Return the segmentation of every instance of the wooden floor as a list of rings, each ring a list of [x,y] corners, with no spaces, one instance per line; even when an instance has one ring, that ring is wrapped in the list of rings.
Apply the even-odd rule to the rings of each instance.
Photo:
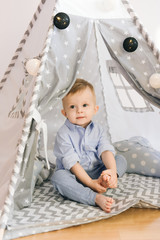
[[[142,209],[130,208],[130,209],[118,215],[108,219],[95,222],[74,227],[72,227],[56,231],[45,233],[30,236],[17,239],[19,240],[160,240],[160,210],[148,209]]]

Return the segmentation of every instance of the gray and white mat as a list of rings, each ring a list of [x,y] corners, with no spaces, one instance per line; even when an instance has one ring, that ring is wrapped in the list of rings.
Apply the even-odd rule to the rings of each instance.
[[[5,232],[4,239],[6,240],[34,234],[38,233],[51,231],[66,228],[72,226],[78,225],[109,218],[122,212],[132,207],[160,208],[160,178],[146,177],[141,175],[133,174],[126,174],[121,178],[119,179],[118,188],[114,189],[109,189],[106,194],[114,198],[115,202],[112,209],[111,213],[106,213],[98,207],[89,206],[71,201],[60,196],[58,192],[54,191],[52,186],[50,182],[46,182],[41,186],[36,187],[34,194],[33,200],[30,207],[24,208],[22,210],[16,211],[15,210],[13,218],[8,224],[7,229]]]

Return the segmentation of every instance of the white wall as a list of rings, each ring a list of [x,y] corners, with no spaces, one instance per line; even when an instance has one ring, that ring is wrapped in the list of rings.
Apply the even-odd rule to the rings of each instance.
[[[160,0],[128,0],[135,11],[138,17],[142,23],[145,27],[145,28],[150,35],[150,36],[155,43],[158,49],[159,48],[160,50],[160,22],[159,18]]]
[[[32,18],[33,15],[36,10],[40,0],[0,0],[0,79],[2,78],[4,73],[7,68],[9,63],[17,48],[19,43],[22,38],[24,33],[27,28],[29,23]]]
[[[19,43],[22,38],[25,31],[40,1],[41,0],[0,0],[0,41],[0,79],[2,78],[5,71]],[[147,31],[155,42],[157,46],[160,50],[160,29],[159,18],[160,0],[129,0],[132,6],[135,10],[140,19],[144,26],[146,26]],[[86,4],[86,0],[80,0],[84,1],[84,5]],[[93,0],[87,1],[91,3]],[[74,2],[76,0],[69,0]],[[117,1],[113,0],[111,1]],[[110,1],[112,0],[107,0]]]

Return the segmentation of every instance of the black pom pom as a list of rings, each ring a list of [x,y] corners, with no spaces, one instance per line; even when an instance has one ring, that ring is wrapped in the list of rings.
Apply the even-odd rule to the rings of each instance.
[[[125,50],[125,51],[129,52],[133,52],[137,49],[138,45],[138,43],[136,39],[132,37],[129,37],[125,39],[123,43],[123,47]]]
[[[68,27],[70,23],[70,19],[68,15],[66,13],[60,12],[56,14],[54,18],[53,22],[56,27],[60,29],[64,29]]]

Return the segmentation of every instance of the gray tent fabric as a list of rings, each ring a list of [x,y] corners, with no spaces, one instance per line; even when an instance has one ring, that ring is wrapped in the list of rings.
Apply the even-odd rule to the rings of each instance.
[[[16,136],[10,139],[9,146],[12,150],[12,159],[7,157],[7,151],[2,154],[4,160],[3,162],[2,171],[6,170],[8,165],[11,165],[2,181],[1,188],[5,193],[1,203],[1,228],[4,229],[8,222],[8,218],[12,219],[12,214],[20,209],[30,206],[34,197],[34,189],[36,184],[41,184],[45,186],[45,181],[54,170],[55,164],[55,158],[53,154],[53,148],[55,136],[58,129],[65,119],[60,113],[61,105],[61,99],[65,96],[72,86],[77,78],[84,78],[92,83],[95,89],[98,103],[100,110],[94,120],[103,124],[109,139],[113,142],[117,142],[123,139],[127,139],[137,133],[146,137],[151,137],[155,145],[159,147],[157,140],[159,125],[159,103],[160,89],[153,89],[148,83],[149,76],[155,72],[159,72],[159,56],[157,50],[155,55],[152,43],[152,49],[141,31],[137,30],[134,20],[129,16],[126,18],[119,18],[93,19],[69,14],[70,20],[70,24],[67,29],[61,30],[53,26],[53,19],[57,9],[53,12],[54,5],[53,1],[49,0],[41,2],[41,7],[38,8],[38,13],[41,13],[42,4],[44,9],[38,18],[34,16],[36,20],[32,27],[26,32],[27,38],[21,41],[22,46],[19,54],[15,57],[14,61],[13,68],[1,83],[1,90],[5,96],[14,89],[10,99],[8,109],[3,106],[5,116],[3,123],[8,120],[7,124],[11,127],[2,131],[10,131],[14,136],[14,131],[17,130]],[[25,66],[27,59],[40,57],[41,63],[37,77],[30,76],[26,71]],[[139,46],[137,50],[131,53],[125,52],[122,46],[124,39],[129,36],[133,36],[138,40]],[[130,89],[134,96],[132,86],[147,100],[141,99],[141,106],[137,107],[133,102],[129,94]],[[120,105],[118,90],[123,90],[131,103],[126,106]],[[47,170],[45,160],[47,160],[47,153],[54,169]],[[147,124],[152,119],[154,119],[154,125],[148,126],[147,131],[143,123],[144,119]],[[46,126],[48,127],[48,139],[43,142],[43,133],[45,136]],[[38,43],[36,47],[32,44],[36,38]],[[134,207],[138,200],[129,205]],[[118,82],[120,82],[120,89],[116,88]],[[135,124],[136,120],[139,123],[140,129]],[[40,25],[44,32],[39,33]],[[14,87],[17,83],[18,78],[18,90]],[[43,34],[39,42],[39,34]],[[49,193],[55,195],[51,191],[49,186]],[[159,208],[159,203],[153,206]],[[121,1],[126,5],[128,1]],[[10,86],[11,79],[14,83]],[[116,75],[116,81],[112,76]],[[156,131],[152,131],[156,125]],[[120,121],[118,115],[122,117]],[[46,143],[48,148],[46,153]],[[123,81],[119,81],[118,77]],[[156,183],[158,185],[159,178]],[[50,230],[55,229],[51,227]]]
[[[108,50],[112,49],[111,56],[113,52],[115,52],[120,55],[120,60],[117,60],[124,69],[127,76],[132,75],[127,68],[128,67],[132,66],[132,71],[134,71],[137,79],[143,82],[148,80],[147,78],[143,73],[148,70],[148,76],[153,72],[154,68],[149,61],[152,56],[152,64],[156,66],[157,60],[149,51],[145,44],[144,40],[142,40],[142,47],[143,51],[141,50],[135,53],[125,54],[124,50],[121,46],[124,38],[123,33],[126,29],[134,29],[131,21],[127,19],[110,20],[110,19],[95,21],[82,17],[78,17],[70,14],[71,24],[69,31],[62,31],[56,28],[50,27],[46,46],[45,47],[43,55],[43,59],[40,72],[41,84],[40,92],[38,101],[38,109],[42,117],[47,123],[49,131],[48,143],[48,147],[52,152],[53,147],[54,137],[61,122],[55,119],[59,117],[58,111],[56,106],[60,103],[62,98],[71,87],[75,80],[79,75],[84,77],[86,79],[92,79],[92,83],[95,84],[96,93],[99,88],[100,94],[95,94],[101,97],[101,102],[104,102],[103,97],[100,93],[102,93],[101,82],[100,80],[101,76],[99,65],[98,53],[96,49],[96,27],[100,29],[100,33],[107,42],[107,46]],[[106,123],[106,129],[109,137],[109,132],[106,112],[104,103],[100,108],[101,110],[97,119],[98,122]],[[15,198],[15,205],[20,205],[16,203],[16,199],[25,204],[26,198],[25,190],[22,194],[22,189],[28,188],[25,183],[21,182],[16,191],[21,193],[21,198]],[[143,68],[135,71],[136,68],[137,58],[145,60],[146,65],[142,64]],[[89,58],[90,60],[90,65],[89,67],[90,71],[86,71],[84,67],[87,63]],[[40,142],[40,155],[43,151],[43,143]],[[30,192],[30,200],[28,200],[28,206],[30,205],[33,191]],[[134,35],[137,39],[139,35],[136,28]],[[120,45],[115,44],[115,39],[119,39]],[[33,167],[34,153],[31,157]],[[33,142],[36,146],[38,143],[38,139]],[[30,159],[26,153],[23,157]],[[149,52],[149,56],[141,52]],[[29,143],[29,144],[26,150],[33,144]],[[61,123],[63,123],[64,119],[62,116]],[[28,161],[28,169],[31,166]],[[27,168],[25,173],[30,172]],[[31,183],[30,175],[25,178],[29,178]],[[96,59],[92,63],[91,59]],[[133,35],[132,32],[127,34]],[[36,131],[32,128],[32,132]],[[84,28],[81,30],[81,25]],[[109,30],[112,26],[112,31]],[[44,158],[46,156],[42,154]],[[128,63],[130,60],[130,65]]]
[[[38,108],[46,122],[49,127],[50,124],[52,129],[51,134],[48,132],[48,148],[52,148],[53,136],[51,135],[57,131],[57,127],[52,127],[53,121],[57,122],[56,119],[56,115],[57,109],[54,107],[59,103],[61,99],[72,85],[75,80],[74,74],[81,70],[81,65],[79,62],[86,62],[91,58],[89,48],[96,49],[96,46],[94,41],[91,40],[95,38],[95,31],[93,23],[82,18],[81,24],[84,26],[84,22],[86,27],[79,37],[81,39],[85,32],[86,39],[83,41],[84,49],[82,44],[78,41],[76,37],[78,34],[75,30],[75,42],[72,43],[73,49],[68,48],[68,56],[70,64],[71,65],[66,65],[64,57],[64,62],[60,59],[56,61],[56,56],[64,55],[64,53],[59,51],[59,47],[54,43],[58,42],[60,46],[64,41],[64,39],[69,42],[71,40],[64,37],[68,36],[65,32],[59,32],[59,30],[55,29],[52,34],[53,37],[50,43],[50,50],[45,51],[43,58],[46,59],[41,67],[43,70],[40,75],[43,80],[39,99],[39,104]],[[25,176],[22,177],[26,180],[20,182],[17,187],[15,194],[15,205],[20,206],[19,202],[24,203],[25,206],[27,206],[26,199],[26,190],[28,193],[28,184],[31,184],[32,180],[31,175],[32,177],[33,172],[29,170],[32,163],[32,167],[35,158],[35,154],[30,154],[33,144],[38,144],[38,139],[36,138],[36,143],[32,140],[35,130],[34,126],[31,131],[32,133],[28,140],[28,145],[25,150],[24,155],[24,159],[28,159],[26,165]],[[99,83],[99,87],[98,89],[99,95],[103,98],[101,94],[102,90],[100,86],[100,78],[99,67],[98,65],[94,67],[95,74],[94,79],[92,78],[93,82]],[[101,121],[103,122],[107,130],[107,122],[105,110],[105,106],[101,106]],[[75,24],[80,24],[79,18],[72,16],[71,21]],[[98,62],[97,54],[97,50],[91,53],[93,58],[94,53],[94,58]],[[67,75],[69,66],[70,66],[74,69],[73,74],[70,70],[71,76]],[[30,205],[32,197],[32,191],[31,191],[28,198],[28,206]],[[77,49],[85,55],[77,57]],[[39,145],[44,145],[41,141]],[[64,51],[63,47],[60,51]],[[75,56],[76,60],[71,56]],[[93,71],[89,73],[93,75]],[[64,81],[67,77],[68,81]],[[103,117],[106,121],[102,121]],[[79,31],[78,27],[77,29],[78,33]],[[88,28],[88,34],[86,33]],[[62,123],[64,120],[62,118]],[[41,153],[41,148],[39,150]],[[38,152],[36,154],[38,157]],[[99,77],[97,74],[98,71]],[[95,64],[94,62],[91,64]],[[30,161],[33,163],[28,162]],[[78,21],[78,23],[75,22]],[[73,36],[73,34],[70,35]],[[88,42],[88,44],[85,43]],[[21,192],[21,194],[18,193]]]
[[[157,105],[155,106],[159,106],[160,89],[153,89],[149,84],[148,79],[155,71],[159,72],[159,63],[158,59],[154,56],[150,50],[150,47],[146,45],[144,38],[140,35],[139,30],[135,28],[133,23],[131,19],[123,21],[125,20],[113,20],[101,21],[102,24],[99,25],[100,31],[106,44],[106,46],[109,50],[113,58],[121,65],[124,70],[128,75],[128,81],[134,85],[135,85],[138,92],[145,96],[149,96],[146,99],[152,101],[150,102]],[[130,53],[124,50],[123,46],[123,42],[125,38],[130,36],[134,36],[134,38],[138,40],[138,49],[135,51]],[[117,38],[120,44],[116,44],[116,40]],[[112,31],[109,30],[112,25]],[[125,37],[123,36],[125,32]]]

